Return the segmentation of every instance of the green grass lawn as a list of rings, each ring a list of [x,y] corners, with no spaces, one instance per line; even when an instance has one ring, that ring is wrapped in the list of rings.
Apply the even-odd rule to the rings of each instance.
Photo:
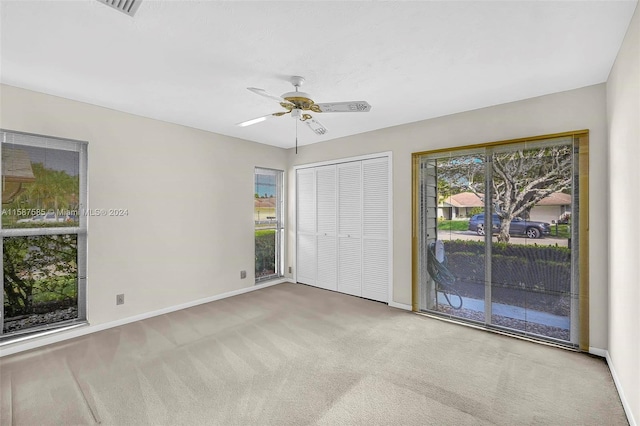
[[[468,230],[469,220],[442,220],[438,222],[438,230],[443,231],[464,231]]]
[[[557,227],[557,235],[556,232],[556,226],[555,224],[551,224],[551,236],[552,236],[565,239],[571,238],[571,234],[569,225],[565,224],[558,224]]]

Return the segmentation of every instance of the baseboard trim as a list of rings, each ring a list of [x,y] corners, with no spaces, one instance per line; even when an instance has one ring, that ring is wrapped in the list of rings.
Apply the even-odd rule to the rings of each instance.
[[[7,343],[7,348],[0,348],[0,358],[44,346],[112,328],[138,321],[188,308],[242,294],[290,281],[286,279],[278,279],[261,284],[236,290],[181,304],[113,321],[93,326],[89,325],[74,328],[70,330],[61,329],[59,333],[57,333],[42,337],[34,336],[32,340],[18,342],[14,345]]]
[[[612,376],[622,404],[630,426],[638,426],[635,420],[632,412],[620,382],[613,363],[608,350],[604,350],[606,360]]]
[[[607,354],[607,350],[599,348],[591,347],[589,347],[589,351],[588,352],[593,355],[599,356],[603,358],[606,358]]]
[[[388,306],[395,308],[401,309],[409,311],[412,311],[412,306],[407,304],[398,303],[393,301],[388,302]]]

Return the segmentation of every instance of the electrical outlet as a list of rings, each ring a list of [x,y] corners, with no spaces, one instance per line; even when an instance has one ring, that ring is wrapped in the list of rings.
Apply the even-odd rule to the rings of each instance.
[[[288,272],[291,273],[292,273],[292,268],[290,265],[288,268]]]
[[[124,304],[124,294],[118,294],[116,297],[116,305],[120,305]]]
[[[243,271],[240,271],[240,277],[241,279],[245,279],[247,274],[246,275],[246,271],[245,270],[241,270]]]

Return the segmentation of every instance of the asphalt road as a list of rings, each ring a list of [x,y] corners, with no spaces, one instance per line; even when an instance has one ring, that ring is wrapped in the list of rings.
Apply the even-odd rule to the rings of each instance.
[[[558,238],[551,236],[544,236],[538,239],[531,239],[524,236],[514,236],[512,235],[509,242],[513,244],[530,245],[536,244],[537,246],[545,245],[565,247],[569,247],[569,241],[565,238]],[[475,231],[438,231],[438,238],[442,240],[461,240],[484,241],[484,236],[479,236]],[[497,241],[497,239],[494,235],[493,241]]]

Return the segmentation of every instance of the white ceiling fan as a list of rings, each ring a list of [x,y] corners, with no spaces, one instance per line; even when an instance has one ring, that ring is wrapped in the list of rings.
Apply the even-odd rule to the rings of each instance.
[[[294,118],[305,123],[318,135],[324,135],[328,131],[311,113],[355,112],[369,112],[372,106],[365,101],[336,102],[330,103],[315,103],[308,93],[299,91],[300,86],[304,85],[305,79],[299,76],[292,76],[289,81],[295,86],[295,91],[285,93],[280,96],[270,94],[263,89],[251,87],[247,89],[261,96],[278,101],[286,111],[277,112],[239,123],[238,126],[244,127],[264,121],[272,117],[277,117],[289,114]]]

